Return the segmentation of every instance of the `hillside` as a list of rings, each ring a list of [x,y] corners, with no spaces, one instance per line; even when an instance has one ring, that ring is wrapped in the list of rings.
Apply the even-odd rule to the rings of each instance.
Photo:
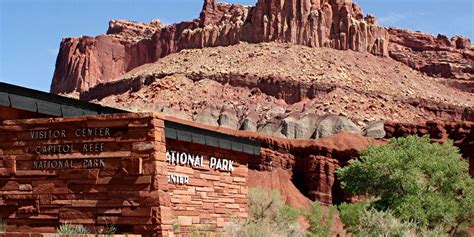
[[[474,106],[473,94],[447,85],[448,80],[431,78],[389,58],[382,58],[368,54],[323,48],[313,48],[288,44],[274,43],[252,44],[241,43],[235,46],[208,48],[197,50],[185,50],[168,56],[152,64],[148,64],[135,69],[113,82],[97,86],[81,94],[82,99],[93,99],[100,103],[133,111],[160,111],[166,114],[211,125],[222,126],[239,129],[245,121],[250,121],[264,129],[266,124],[289,117],[298,119],[311,114],[322,116],[330,114],[348,117],[362,128],[368,123],[381,120],[405,122],[414,122],[444,118],[448,120],[464,120],[468,110]],[[231,119],[220,120],[220,115]]]

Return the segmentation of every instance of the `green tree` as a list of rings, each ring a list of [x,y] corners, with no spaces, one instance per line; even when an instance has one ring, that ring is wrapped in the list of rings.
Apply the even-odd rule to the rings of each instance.
[[[361,152],[361,158],[342,168],[337,170],[337,174],[345,191],[358,195],[368,195],[376,199],[370,206],[380,211],[389,210],[400,220],[413,222],[424,228],[432,229],[441,227],[451,233],[455,233],[464,225],[472,223],[474,208],[474,181],[469,175],[469,165],[461,156],[458,150],[450,141],[443,144],[430,143],[428,136],[422,137],[411,136],[409,137],[392,139],[389,144],[369,148]]]

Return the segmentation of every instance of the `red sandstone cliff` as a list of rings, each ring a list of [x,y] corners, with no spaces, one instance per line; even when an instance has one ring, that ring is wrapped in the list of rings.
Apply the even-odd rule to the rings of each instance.
[[[60,93],[87,90],[89,88],[99,83],[109,81],[117,76],[143,64],[150,62],[156,59],[155,52],[150,49],[151,39],[153,33],[162,28],[162,24],[146,24],[123,21],[110,21],[108,34],[95,37],[82,36],[79,38],[66,38],[62,40],[60,50],[56,62],[55,70],[51,88],[51,93]]]
[[[107,34],[94,37],[66,38],[62,40],[51,87],[51,93],[83,92],[97,84],[111,81],[138,66],[153,62],[165,56],[183,49],[233,45],[242,42],[255,43],[273,41],[286,42],[313,47],[327,47],[344,50],[348,49],[383,56],[388,56],[430,76],[470,80],[474,78],[474,51],[469,39],[460,36],[449,39],[441,35],[437,37],[421,33],[395,29],[388,29],[378,26],[374,16],[363,16],[362,11],[356,4],[346,0],[305,0],[301,1],[291,0],[280,1],[270,0],[259,0],[255,6],[249,7],[232,4],[218,3],[214,0],[205,0],[199,19],[165,26],[155,20],[150,23],[141,23],[125,21],[111,21]],[[472,87],[472,82],[455,82],[462,87]]]
[[[51,93],[67,93],[77,91],[81,92],[101,82],[108,82],[140,65],[153,62],[160,58],[183,49],[231,45],[243,41],[253,43],[272,41],[289,42],[314,47],[328,47],[345,50],[349,49],[362,52],[369,52],[376,55],[388,56],[388,44],[389,36],[387,30],[382,27],[378,26],[373,16],[363,17],[362,11],[356,4],[346,0],[305,0],[301,1],[291,0],[280,1],[270,0],[259,0],[255,7],[246,7],[237,5],[217,4],[215,0],[205,0],[203,10],[199,18],[192,21],[165,26],[153,22],[149,24],[121,21],[111,21],[106,35],[102,35],[95,37],[66,38],[62,40],[51,88]]]
[[[460,36],[449,38],[443,35],[434,36],[427,34],[391,28],[389,30],[390,38],[389,51],[392,58],[422,72],[426,73],[431,76],[471,80],[474,80],[474,51],[472,47],[470,39]]]

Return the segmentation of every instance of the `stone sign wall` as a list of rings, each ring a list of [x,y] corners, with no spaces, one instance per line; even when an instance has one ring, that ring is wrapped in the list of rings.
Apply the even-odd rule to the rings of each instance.
[[[223,227],[225,221],[229,219],[229,213],[236,217],[247,217],[248,189],[247,185],[248,165],[248,155],[243,153],[216,148],[210,149],[203,145],[171,140],[167,140],[168,166],[168,186],[167,190],[170,196],[172,214],[184,228],[184,232],[191,227],[204,230],[210,226],[219,228]],[[184,156],[197,158],[194,166],[182,164],[186,164]],[[184,157],[176,162],[173,162],[173,156],[177,158]],[[200,152],[195,154],[196,150]]]
[[[247,189],[246,182],[248,157],[242,154],[196,144],[180,142],[172,140],[166,141],[163,118],[156,114],[149,113],[45,119],[5,120],[0,125],[0,216],[7,224],[7,231],[55,232],[61,223],[80,224],[91,227],[115,224],[122,233],[137,233],[146,235],[169,236],[175,223],[183,227],[179,230],[185,234],[192,226],[219,229],[228,218],[230,213],[240,216],[247,216]]]

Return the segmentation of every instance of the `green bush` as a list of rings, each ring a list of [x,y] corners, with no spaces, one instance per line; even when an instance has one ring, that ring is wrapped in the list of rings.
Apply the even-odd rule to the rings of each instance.
[[[75,225],[65,224],[61,224],[57,230],[57,232],[60,234],[88,234],[90,233],[88,229],[87,229],[81,225]]]
[[[174,219],[172,223],[173,233],[179,233],[180,229],[181,229],[181,226],[177,219]]]
[[[286,205],[282,205],[281,207],[277,209],[276,215],[273,221],[283,228],[288,229],[293,225],[297,223],[297,219],[304,214],[303,210],[294,208],[290,206]]]
[[[57,233],[62,234],[84,234],[109,235],[113,235],[116,233],[117,229],[116,225],[110,224],[105,227],[103,226],[96,227],[92,227],[89,229],[86,228],[81,225],[77,225],[67,224],[68,223],[60,225],[57,229]]]
[[[339,209],[339,215],[341,220],[344,224],[344,226],[345,230],[349,232],[354,234],[359,232],[359,219],[361,218],[368,207],[369,206],[369,202],[361,202],[352,204],[343,203],[338,207]]]
[[[411,137],[392,139],[389,144],[369,148],[361,153],[361,158],[347,166],[337,170],[337,174],[345,191],[358,195],[368,195],[375,199],[370,206],[380,211],[391,210],[394,216],[404,222],[414,222],[422,229],[437,230],[442,229],[452,234],[459,232],[463,227],[472,222],[474,210],[474,180],[468,175],[469,166],[467,162],[461,158],[457,148],[450,141],[444,144],[430,143],[428,137],[409,136]]]
[[[117,232],[117,227],[115,225],[111,224],[110,224],[105,228],[103,227],[99,228],[96,232],[95,230],[95,234],[113,235]]]
[[[309,236],[316,237],[323,237],[330,236],[334,219],[334,214],[336,210],[333,206],[329,207],[326,213],[324,211],[319,202],[315,201],[313,204],[309,214],[308,213],[306,217],[309,222],[310,226],[308,230]]]

